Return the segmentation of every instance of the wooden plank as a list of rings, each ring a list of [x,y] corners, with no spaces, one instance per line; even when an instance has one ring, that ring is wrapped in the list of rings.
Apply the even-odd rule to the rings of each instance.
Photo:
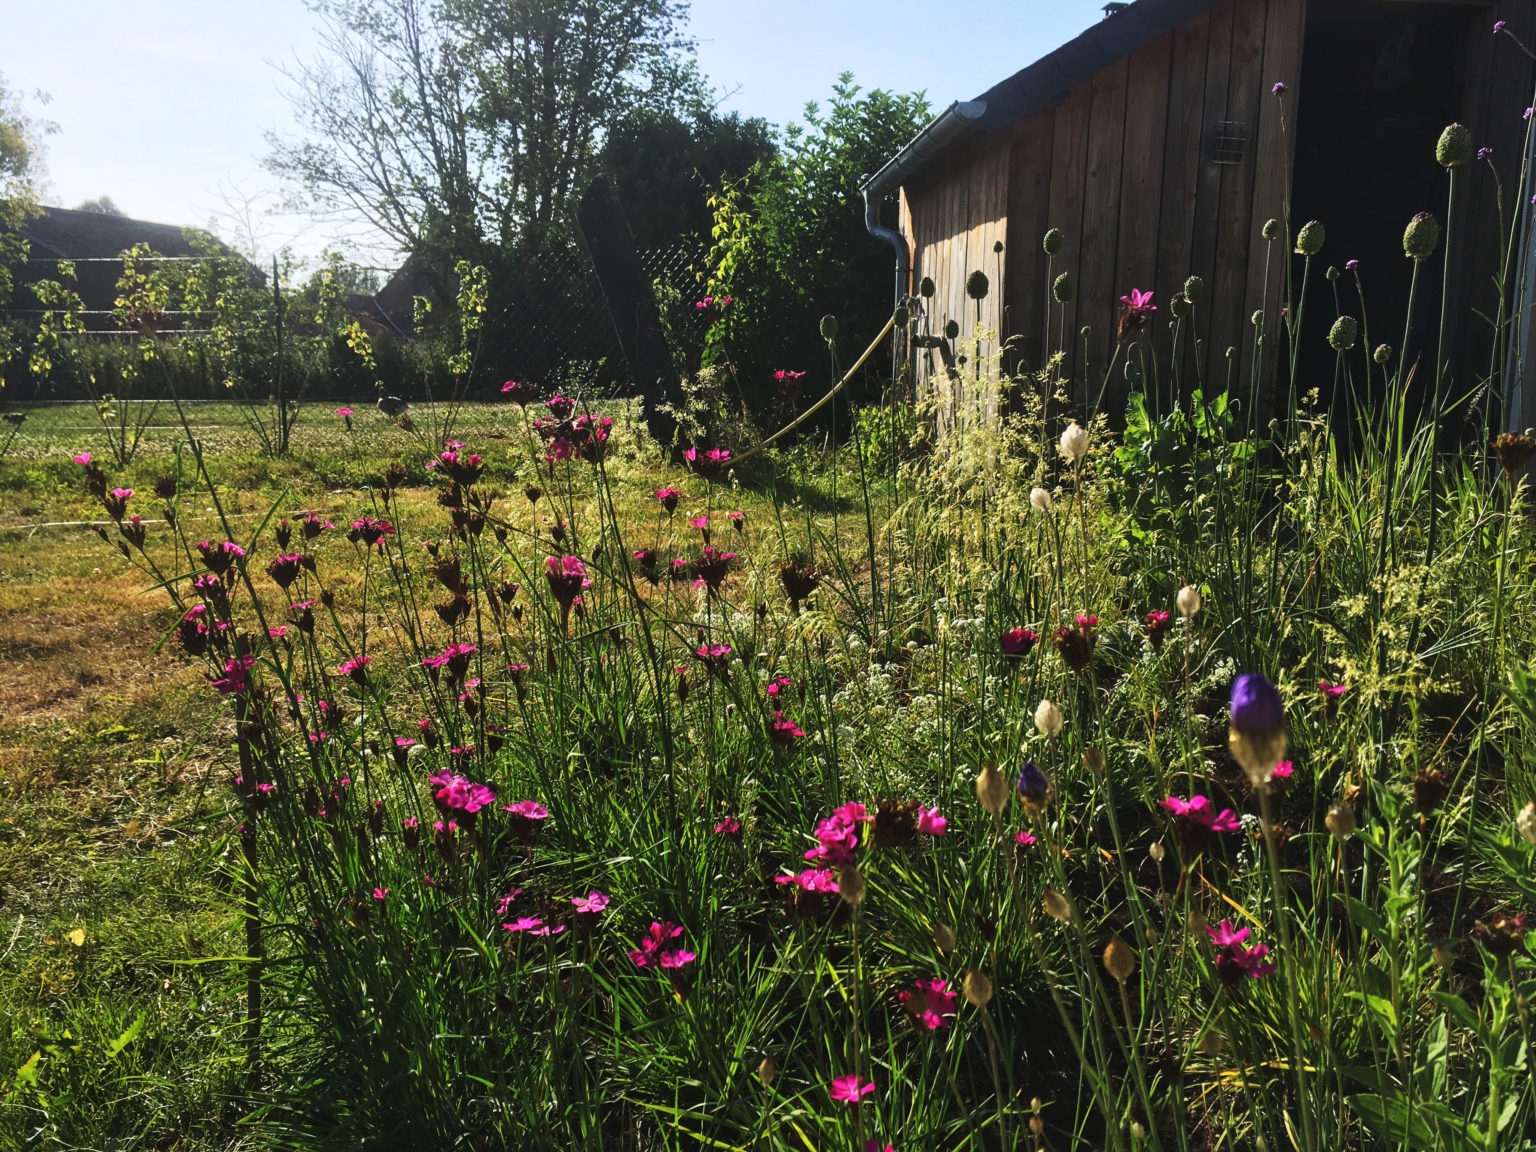
[[[1041,366],[1045,343],[1045,303],[1048,297],[1047,262],[1041,241],[1049,226],[1051,168],[1056,112],[1052,107],[1015,122],[1008,165],[1006,251],[1003,300],[1006,328],[1012,340],[1009,359],[1022,370],[1036,370]]]
[[[1126,99],[1129,70],[1128,58],[1123,57],[1093,76],[1093,94],[1089,133],[1088,160],[1084,189],[1082,266],[1078,325],[1092,327],[1087,342],[1087,361],[1078,374],[1085,402],[1095,403],[1106,380],[1105,373],[1114,344],[1116,259],[1119,230],[1120,183],[1125,135]]]
[[[1246,313],[1262,307],[1265,312],[1264,332],[1265,347],[1260,368],[1262,380],[1274,382],[1281,363],[1279,352],[1286,339],[1279,312],[1284,295],[1286,261],[1278,257],[1266,262],[1260,231],[1270,217],[1284,221],[1290,197],[1297,113],[1300,99],[1302,47],[1305,27],[1306,0],[1270,0],[1259,84],[1260,110],[1254,141],[1255,171],[1247,237],[1250,254],[1244,296]],[[1242,366],[1250,364],[1256,331],[1251,324],[1242,324]],[[1276,83],[1287,84],[1287,91],[1278,98],[1271,91]]]
[[[1207,282],[1207,298],[1196,310],[1191,330],[1200,344],[1199,364],[1195,365],[1213,391],[1221,391],[1227,380],[1226,345],[1216,346],[1212,336],[1213,299],[1219,219],[1222,168],[1211,161],[1209,143],[1217,124],[1227,119],[1228,82],[1231,68],[1232,32],[1236,0],[1221,0],[1211,10],[1205,79],[1198,175],[1195,193],[1195,222],[1190,269]]]
[[[1058,107],[1053,144],[1048,226],[1061,230],[1064,236],[1063,249],[1054,262],[1055,272],[1070,272],[1081,289],[1084,182],[1086,178],[1089,122],[1092,102],[1092,82],[1091,77],[1074,86],[1067,102]],[[1075,297],[1069,303],[1054,306],[1050,348],[1066,353],[1062,376],[1071,380],[1080,365],[1080,347],[1076,337],[1079,298]]]
[[[1120,198],[1120,230],[1118,239],[1117,276],[1111,294],[1115,299],[1134,289],[1154,291],[1159,310],[1153,317],[1167,316],[1167,301],[1175,282],[1171,274],[1160,278],[1157,265],[1159,223],[1164,182],[1165,142],[1168,122],[1173,36],[1170,32],[1135,52],[1130,58]],[[1123,375],[1109,389],[1115,398],[1110,411],[1122,413],[1126,388]],[[1152,349],[1157,327],[1149,326],[1140,338]]]
[[[1240,358],[1251,311],[1244,296],[1250,255],[1262,264],[1266,258],[1262,242],[1251,239],[1255,166],[1251,136],[1262,107],[1264,42],[1268,5],[1267,0],[1247,0],[1235,9],[1226,119],[1247,126],[1251,135],[1242,163],[1222,166],[1217,237],[1217,259],[1211,297],[1213,344],[1222,348],[1235,347]],[[1234,375],[1246,391],[1249,376],[1248,361],[1239,358]]]
[[[1206,68],[1210,37],[1210,13],[1208,9],[1179,27],[1174,35],[1164,167],[1164,182],[1160,205],[1157,266],[1160,277],[1159,327],[1171,334],[1173,325],[1167,302],[1192,271],[1196,204],[1201,160]],[[1185,372],[1193,346],[1186,333],[1179,361],[1185,380],[1193,380],[1193,372]],[[1194,389],[1191,383],[1180,387],[1185,396]],[[1172,350],[1166,340],[1158,347]]]

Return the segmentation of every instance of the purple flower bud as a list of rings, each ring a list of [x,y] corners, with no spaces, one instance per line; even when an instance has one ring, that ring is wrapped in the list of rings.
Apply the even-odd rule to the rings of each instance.
[[[1493,34],[1497,35],[1503,32],[1507,26],[1507,22],[1503,20],[1495,21],[1493,28]]]
[[[1350,259],[1345,266],[1346,271],[1350,271],[1352,272],[1358,269],[1359,265],[1358,259]]]
[[[1273,85],[1272,92],[1276,97],[1283,95],[1287,90],[1287,85],[1283,82],[1278,82]]]
[[[1533,114],[1536,114],[1536,107],[1528,107],[1523,114],[1523,118],[1528,121],[1532,118]]]
[[[1021,796],[1038,803],[1049,795],[1050,781],[1039,769],[1032,758],[1027,758],[1018,777],[1017,788]]]
[[[1477,158],[1480,162],[1488,159],[1492,154],[1494,150],[1490,147],[1483,147],[1478,150]]]
[[[1277,689],[1262,674],[1250,673],[1238,677],[1233,686],[1231,696],[1231,726],[1241,732],[1259,734],[1274,732],[1283,728],[1285,721],[1283,705]]]

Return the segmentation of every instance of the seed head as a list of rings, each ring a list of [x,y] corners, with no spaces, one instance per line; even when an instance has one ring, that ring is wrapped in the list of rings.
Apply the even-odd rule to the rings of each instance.
[[[1163,841],[1159,840],[1152,843],[1149,847],[1149,854],[1155,863],[1160,863],[1165,859],[1166,851]]]
[[[1182,587],[1176,597],[1176,605],[1180,615],[1186,619],[1192,618],[1200,609],[1202,605],[1202,599],[1198,590],[1192,586],[1187,585]]]
[[[898,308],[894,311],[893,318],[893,325],[898,331],[907,328],[910,323],[910,315],[909,310],[903,306]]]
[[[981,270],[975,270],[966,279],[966,291],[969,298],[976,301],[980,301],[988,295],[989,283],[987,276]]]
[[[1393,350],[1390,345],[1382,344],[1377,346],[1373,353],[1373,359],[1376,364],[1384,366],[1390,362],[1393,356]]]
[[[1458,123],[1453,123],[1444,130],[1437,144],[1436,151],[1437,162],[1448,169],[1470,162],[1476,154],[1476,150],[1471,133],[1466,127]]]
[[[834,341],[838,334],[838,322],[836,317],[830,313],[822,317],[819,326],[819,332],[823,339],[829,342]]]
[[[921,281],[919,287],[919,291],[921,296],[926,299],[930,299],[934,296],[936,291],[934,282],[931,277],[924,276]]]
[[[1403,245],[1405,254],[1408,258],[1419,261],[1429,258],[1435,251],[1440,241],[1441,229],[1436,219],[1431,213],[1424,212],[1415,216],[1405,230]]]
[[[1052,507],[1053,501],[1049,491],[1040,487],[1031,488],[1030,497],[1031,506],[1037,511],[1047,511]]]
[[[1043,240],[1043,249],[1047,255],[1054,256],[1060,253],[1064,245],[1064,234],[1058,228],[1051,228],[1045,234]]]
[[[1536,801],[1528,804],[1516,815],[1516,826],[1522,837],[1530,844],[1536,845]]]
[[[935,929],[933,938],[935,949],[945,958],[953,952],[955,945],[955,937],[952,927],[940,923]]]
[[[1105,770],[1105,759],[1103,753],[1096,748],[1090,747],[1082,753],[1082,763],[1085,769],[1093,776],[1102,776]]]
[[[1204,296],[1206,287],[1204,279],[1197,275],[1190,275],[1186,280],[1183,287],[1183,296],[1192,304],[1198,303]]]
[[[1075,297],[1075,280],[1070,272],[1063,272],[1058,275],[1053,283],[1052,290],[1053,299],[1058,303],[1066,303],[1072,301]]]
[[[993,250],[994,254],[1001,254],[1004,250],[1004,246],[1003,241],[999,240],[994,243]]]
[[[1357,341],[1359,333],[1359,326],[1355,318],[1348,316],[1342,316],[1337,319],[1329,333],[1328,340],[1330,345],[1335,351],[1344,352],[1352,349]]]
[[[958,337],[960,329],[958,322],[953,319],[951,319],[946,322],[944,329],[944,334],[946,339],[953,341]]]
[[[1130,947],[1118,936],[1112,936],[1104,950],[1102,959],[1105,967],[1112,977],[1122,983],[1133,974],[1136,964],[1136,959]]]
[[[1280,223],[1277,219],[1271,218],[1263,225],[1262,232],[1262,236],[1267,240],[1275,240],[1281,237],[1282,231],[1282,227]]]
[[[1188,316],[1191,310],[1189,302],[1182,293],[1176,293],[1169,300],[1169,310],[1175,319],[1182,319]]]
[[[1039,704],[1034,714],[1034,720],[1037,730],[1049,739],[1054,739],[1060,732],[1063,725],[1063,717],[1058,707],[1050,699],[1043,699]]]
[[[1325,823],[1330,833],[1338,840],[1342,842],[1352,835],[1356,827],[1356,816],[1352,807],[1345,803],[1340,802],[1332,806],[1325,817]]]
[[[1256,328],[1262,326],[1264,319],[1264,313],[1262,309],[1258,309],[1253,312],[1250,319],[1252,326]],[[1229,359],[1233,350],[1229,347],[1228,352]]]
[[[1007,804],[1010,790],[1008,782],[997,769],[996,765],[989,760],[984,765],[976,780],[976,790],[978,801],[984,809],[995,818],[999,818]]]
[[[854,864],[848,864],[839,869],[837,879],[838,891],[843,901],[852,906],[856,906],[863,901],[866,893],[866,884],[862,875]]]
[[[986,975],[977,969],[971,969],[965,975],[962,986],[963,993],[968,1003],[979,1008],[985,1007],[993,997],[994,991],[992,983]]]
[[[770,1088],[774,1083],[777,1072],[777,1066],[771,1057],[765,1056],[761,1061],[757,1070],[757,1077],[761,1085],[766,1088]]]
[[[1326,278],[1329,282],[1337,282],[1341,277],[1341,273],[1337,266],[1330,265],[1325,274]]]
[[[1061,894],[1050,888],[1046,888],[1043,895],[1043,903],[1045,910],[1052,918],[1064,923],[1070,922],[1072,918],[1072,910],[1068,901]]]
[[[1075,465],[1087,451],[1089,443],[1088,433],[1074,420],[1062,433],[1059,443],[1060,454],[1070,464]]]
[[[1322,223],[1314,220],[1303,226],[1297,235],[1295,249],[1296,254],[1309,257],[1316,255],[1326,243],[1326,229]]]

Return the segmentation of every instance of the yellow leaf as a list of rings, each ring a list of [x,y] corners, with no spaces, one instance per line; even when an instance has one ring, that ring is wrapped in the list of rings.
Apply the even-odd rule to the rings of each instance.
[[[129,822],[125,829],[125,834],[131,838],[136,837],[139,833],[142,826],[140,820],[134,819]]]
[[[73,945],[77,947],[82,947],[86,939],[86,932],[84,928],[76,928],[68,934],[68,938]]]

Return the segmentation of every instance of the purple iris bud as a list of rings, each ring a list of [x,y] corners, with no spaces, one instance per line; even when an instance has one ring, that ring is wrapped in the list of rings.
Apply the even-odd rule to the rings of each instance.
[[[1020,795],[1027,799],[1039,802],[1049,794],[1050,786],[1049,779],[1038,768],[1032,758],[1027,758],[1018,777],[1017,787]]]
[[[1350,271],[1352,272],[1358,269],[1359,265],[1358,259],[1351,259],[1345,264],[1346,271]]]
[[[1233,686],[1231,696],[1231,726],[1242,733],[1261,734],[1275,732],[1283,728],[1285,721],[1283,704],[1277,689],[1262,674],[1250,673],[1238,677]]]
[[[1497,35],[1503,32],[1507,26],[1507,22],[1503,20],[1495,21],[1493,28],[1493,34]]]

